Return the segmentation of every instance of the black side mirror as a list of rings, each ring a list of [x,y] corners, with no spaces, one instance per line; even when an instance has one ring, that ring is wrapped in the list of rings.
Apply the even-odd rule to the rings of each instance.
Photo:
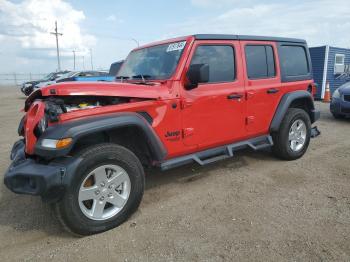
[[[197,87],[199,83],[205,83],[209,81],[209,65],[207,64],[192,64],[189,69],[186,75],[189,81],[189,84],[187,85],[186,86],[187,89],[192,89]]]

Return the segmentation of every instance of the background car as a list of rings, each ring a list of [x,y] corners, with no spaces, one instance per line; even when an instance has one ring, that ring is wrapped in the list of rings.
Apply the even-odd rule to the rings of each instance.
[[[57,83],[61,82],[74,81],[84,81],[85,78],[86,78],[90,79],[85,81],[98,81],[97,79],[100,77],[106,77],[108,73],[107,71],[73,71],[62,75],[54,80],[45,82],[41,82],[37,84],[34,88],[40,88]]]
[[[57,83],[61,82],[74,81],[113,81],[114,79],[114,77],[108,75],[108,71],[79,71],[75,72],[71,72],[73,73],[66,77],[62,77],[56,81]]]
[[[22,84],[21,89],[22,93],[23,93],[27,96],[29,96],[33,91],[36,85],[37,85],[44,82],[53,81],[56,79],[57,79],[63,75],[68,73],[71,71],[67,71],[67,70],[65,71],[53,72],[47,75],[41,79],[33,81],[29,81]]]
[[[350,115],[350,82],[347,82],[334,91],[331,102],[330,106],[330,110],[334,117],[338,119],[341,118],[349,117]]]
[[[110,72],[104,71],[84,71],[74,74],[72,74],[66,78],[62,77],[56,81],[57,83],[61,82],[72,81],[98,81],[111,82],[115,80],[115,76],[116,76],[124,61],[122,60],[111,64],[109,71]]]

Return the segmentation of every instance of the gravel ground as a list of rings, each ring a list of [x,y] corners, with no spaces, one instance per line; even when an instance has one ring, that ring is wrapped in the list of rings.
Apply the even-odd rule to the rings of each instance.
[[[5,261],[19,260],[88,261],[274,261],[350,261],[350,172],[349,168],[350,156],[350,120],[341,121],[333,119],[329,112],[327,104],[317,103],[317,107],[321,110],[321,119],[317,124],[323,135],[312,140],[308,151],[302,159],[290,162],[277,160],[268,152],[239,152],[235,158],[204,167],[192,165],[165,172],[147,172],[146,189],[142,203],[139,209],[127,222],[115,229],[101,234],[83,238],[76,238],[64,232],[52,214],[50,207],[42,203],[40,198],[13,194],[0,182],[0,260]],[[23,107],[24,98],[14,89],[0,88],[0,174],[4,173],[9,164],[9,153],[12,145],[17,139],[16,131],[22,113],[18,111]]]

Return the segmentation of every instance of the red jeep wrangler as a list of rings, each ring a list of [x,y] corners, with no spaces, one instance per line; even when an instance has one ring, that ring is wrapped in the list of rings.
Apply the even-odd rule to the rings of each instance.
[[[206,35],[200,34],[163,41],[135,49],[130,53],[119,72],[114,83],[63,83],[49,86],[33,93],[25,102],[25,113],[17,132],[24,138],[15,143],[11,153],[12,163],[5,175],[5,185],[15,193],[37,195],[53,203],[59,217],[65,227],[77,234],[86,235],[100,232],[116,227],[125,221],[138,207],[142,198],[145,182],[144,167],[159,167],[164,170],[193,162],[203,165],[233,156],[235,151],[247,147],[255,150],[270,147],[277,157],[288,160],[298,159],[306,152],[311,138],[318,131],[310,126],[319,118],[319,112],[315,110],[312,94],[314,86],[308,49],[305,40],[284,38],[230,35]]]

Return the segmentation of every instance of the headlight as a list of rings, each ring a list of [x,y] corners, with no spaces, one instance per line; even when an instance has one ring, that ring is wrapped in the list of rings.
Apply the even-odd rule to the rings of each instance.
[[[38,123],[35,129],[34,128],[34,133],[37,138],[38,138],[44,133],[48,126],[48,124],[47,119],[46,114]]]
[[[340,93],[338,89],[336,89],[333,94],[332,97],[333,98],[338,98],[336,99],[340,98]]]
[[[69,146],[72,142],[73,141],[72,138],[64,138],[59,140],[53,139],[43,139],[41,142],[41,146],[44,147],[54,149],[61,149]]]

